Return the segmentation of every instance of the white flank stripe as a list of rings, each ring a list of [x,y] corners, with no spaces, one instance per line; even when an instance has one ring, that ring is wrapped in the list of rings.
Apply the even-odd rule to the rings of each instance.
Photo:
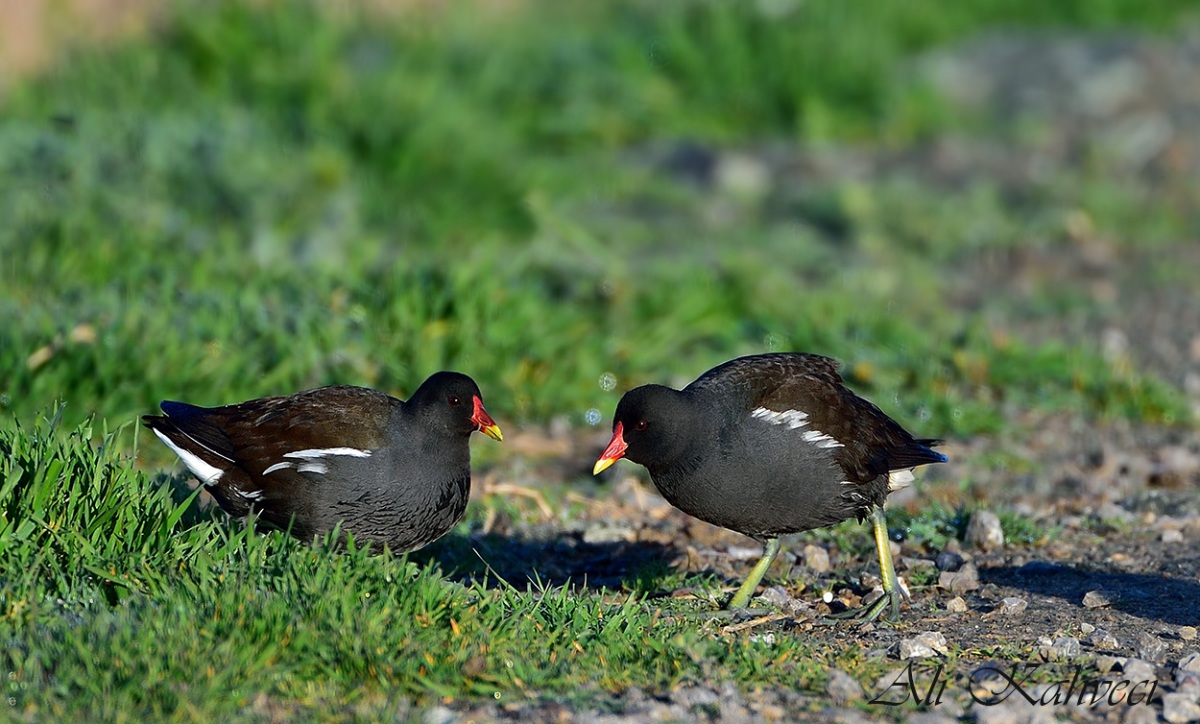
[[[252,500],[260,500],[263,496],[263,492],[260,490],[255,490],[242,493],[242,497]]]
[[[328,470],[326,465],[323,463],[318,461],[301,463],[297,469],[301,473],[305,472],[319,474],[325,474]]]
[[[189,470],[196,477],[205,485],[211,486],[216,484],[224,472],[206,462],[193,453],[178,446],[159,430],[155,429],[153,431],[168,447],[174,451]]]
[[[888,488],[889,492],[901,489],[912,483],[915,479],[911,469],[891,471],[889,477],[889,484]]]
[[[829,435],[817,430],[809,430],[804,432],[802,436],[805,441],[815,444],[818,448],[829,448],[844,447],[842,443],[833,438]]]
[[[804,426],[808,424],[808,414],[799,410],[775,411],[762,407],[754,409],[750,416],[761,419],[769,423],[779,425],[785,425],[790,429],[796,429]]]
[[[287,469],[295,467],[295,463],[289,462],[280,462],[272,465],[262,472],[263,475],[267,475],[280,470]]]
[[[367,450],[363,450],[347,447],[337,447],[335,448],[313,449],[308,449],[290,452],[283,455],[284,458],[305,459],[318,459],[330,456],[336,456],[338,455],[365,458],[370,457],[371,451]]]

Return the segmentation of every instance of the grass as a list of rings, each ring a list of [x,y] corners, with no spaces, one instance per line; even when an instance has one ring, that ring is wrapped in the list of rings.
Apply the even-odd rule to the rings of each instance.
[[[868,3],[851,13],[834,1],[797,3],[616,2],[582,8],[553,3],[430,11],[393,18],[326,11],[314,3],[180,3],[149,37],[77,49],[47,74],[12,85],[0,108],[0,618],[2,690],[17,715],[32,718],[401,718],[434,702],[558,698],[591,704],[633,686],[657,692],[690,682],[732,681],[744,688],[781,685],[819,693],[831,665],[873,682],[886,666],[860,647],[818,652],[800,636],[778,636],[771,646],[669,615],[671,602],[641,598],[684,583],[680,572],[649,562],[619,590],[508,587],[447,548],[448,567],[259,535],[196,510],[178,483],[155,472],[172,458],[129,423],[165,397],[216,404],[336,382],[367,385],[405,396],[434,369],[459,368],[479,380],[490,411],[508,428],[562,418],[575,428],[606,421],[622,390],[647,381],[682,383],[735,354],[797,348],[842,357],[850,383],[921,434],[953,437],[1009,431],[1014,410],[1041,409],[1167,425],[1189,422],[1184,396],[1169,381],[1107,361],[1089,340],[1027,341],[1014,332],[1014,306],[997,299],[972,312],[950,307],[958,272],[975,256],[1030,244],[1067,251],[1078,214],[1122,248],[1179,244],[1194,221],[1162,200],[1100,175],[1057,175],[1024,192],[1019,206],[985,181],[939,191],[902,178],[725,188],[666,171],[664,159],[686,144],[715,153],[752,153],[766,144],[857,143],[897,149],[944,132],[991,133],[979,119],[962,119],[903,72],[915,54],[1000,26],[1170,31],[1188,15],[1189,1],[1075,0],[1058,2]],[[892,523],[934,549],[961,532],[963,511],[934,510]],[[1047,289],[1019,313],[1052,316],[1093,303]],[[1038,540],[1037,525],[1009,516],[1006,535]],[[476,459],[486,468],[504,452],[479,445]]]

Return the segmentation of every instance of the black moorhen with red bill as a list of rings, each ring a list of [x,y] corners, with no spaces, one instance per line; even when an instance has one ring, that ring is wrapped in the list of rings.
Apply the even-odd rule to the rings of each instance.
[[[396,553],[415,550],[441,537],[457,523],[466,509],[470,487],[469,435],[475,430],[502,441],[502,432],[485,410],[479,388],[469,376],[453,372],[438,372],[427,379],[406,402],[373,390],[351,386],[333,386],[213,408],[170,401],[160,403],[165,416],[143,416],[144,423],[172,449],[230,516],[244,516],[254,509],[262,520],[305,541],[332,531],[338,525],[377,550],[385,545]]]
[[[682,390],[649,384],[625,392],[616,409],[612,439],[594,467],[596,474],[623,457],[646,466],[657,488],[670,504],[699,519],[751,536],[765,544],[763,556],[729,603],[731,608],[745,607],[780,548],[779,536],[834,524],[851,517],[872,519],[885,596],[855,613],[873,621],[890,602],[892,621],[899,618],[900,592],[891,555],[883,506],[888,493],[912,481],[912,467],[948,460],[931,448],[941,441],[915,438],[879,409],[844,386],[836,360],[812,353],[775,353],[737,358],[708,371]]]

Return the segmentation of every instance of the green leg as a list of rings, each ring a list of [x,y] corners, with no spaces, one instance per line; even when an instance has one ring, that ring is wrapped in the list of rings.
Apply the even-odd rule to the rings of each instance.
[[[836,619],[860,618],[865,622],[874,621],[890,605],[890,614],[888,620],[894,622],[899,620],[901,592],[896,574],[888,537],[886,515],[883,506],[872,509],[871,519],[880,565],[881,578],[884,595],[868,606],[829,616]]]
[[[879,557],[882,582],[885,596],[879,600],[889,599],[891,610],[888,620],[895,622],[899,620],[900,612],[900,601],[901,593],[896,574],[888,536],[885,508],[881,505],[872,510],[871,516],[875,539]],[[876,618],[883,609],[882,605],[873,613],[868,620]]]
[[[766,540],[762,557],[752,570],[747,578],[735,594],[729,603],[729,608],[745,608],[748,604],[752,595],[780,550],[780,540],[776,538]]]

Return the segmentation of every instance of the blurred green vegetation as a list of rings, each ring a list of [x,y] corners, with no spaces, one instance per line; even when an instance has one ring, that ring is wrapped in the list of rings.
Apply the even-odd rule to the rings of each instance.
[[[335,382],[364,384],[405,395],[436,368],[458,368],[475,376],[501,417],[534,420],[565,413],[578,423],[590,407],[607,413],[624,387],[651,380],[683,381],[736,354],[792,348],[833,354],[856,366],[859,389],[930,434],[966,434],[999,428],[999,403],[1042,404],[1156,420],[1183,419],[1173,390],[1135,373],[1117,374],[1086,346],[995,345],[982,315],[949,309],[944,300],[957,260],[990,248],[1065,243],[1062,215],[1079,206],[1105,224],[1109,198],[1089,209],[1089,185],[1073,195],[1047,187],[1033,212],[1016,213],[984,186],[964,189],[954,198],[883,180],[820,187],[797,198],[801,213],[776,213],[671,176],[645,160],[679,139],[731,149],[773,138],[799,142],[870,137],[904,144],[958,120],[897,72],[911,53],[997,23],[1168,27],[1187,3],[1082,2],[870,3],[854,9],[837,2],[535,4],[402,13],[391,19],[297,3],[184,3],[146,40],[82,50],[11,91],[0,127],[0,251],[3,255],[0,340],[0,407],[25,418],[57,398],[69,402],[68,418],[130,419],[166,396],[214,404]],[[618,389],[605,393],[595,382],[606,371],[618,375]],[[713,207],[730,209],[727,220],[705,218]],[[1119,238],[1147,239],[1135,228]]]
[[[490,410],[505,424],[565,417],[580,427],[589,408],[608,416],[624,389],[648,381],[682,383],[734,355],[792,348],[839,356],[853,385],[923,436],[1002,432],[1015,413],[1032,407],[1171,424],[1188,416],[1178,390],[1150,375],[1107,361],[1089,340],[1025,341],[1005,327],[1010,302],[990,297],[969,311],[947,301],[970,258],[1029,244],[1065,249],[1068,215],[1082,211],[1116,245],[1177,243],[1189,221],[1152,194],[1135,195],[1113,178],[1050,178],[1014,205],[986,183],[934,190],[892,179],[818,184],[765,198],[707,186],[664,170],[663,158],[686,146],[723,151],[812,143],[870,143],[898,149],[948,130],[987,132],[986,120],[962,118],[904,72],[913,55],[994,27],[1171,30],[1192,10],[1193,0],[768,1],[740,2],[480,3],[376,14],[285,2],[176,3],[149,37],[78,49],[47,74],[22,81],[0,103],[0,622],[6,696],[31,718],[283,716],[309,706],[334,719],[395,717],[406,697],[579,696],[636,685],[658,690],[689,680],[821,689],[825,665],[874,681],[885,665],[858,647],[820,653],[790,635],[769,649],[686,622],[665,623],[634,600],[442,583],[439,571],[388,556],[344,555],[205,518],[167,485],[133,469],[134,433],[108,434],[167,397],[211,405],[331,383],[364,384],[404,396],[435,369],[458,368],[479,380]],[[935,510],[897,525],[932,547],[959,533],[962,511]],[[1063,293],[1042,299],[1047,317],[1090,301]],[[1018,518],[1004,521],[1011,536],[1039,534]],[[665,571],[648,571],[632,590],[650,591]],[[156,444],[138,455],[165,464],[170,454]],[[36,419],[59,399],[61,424]]]

